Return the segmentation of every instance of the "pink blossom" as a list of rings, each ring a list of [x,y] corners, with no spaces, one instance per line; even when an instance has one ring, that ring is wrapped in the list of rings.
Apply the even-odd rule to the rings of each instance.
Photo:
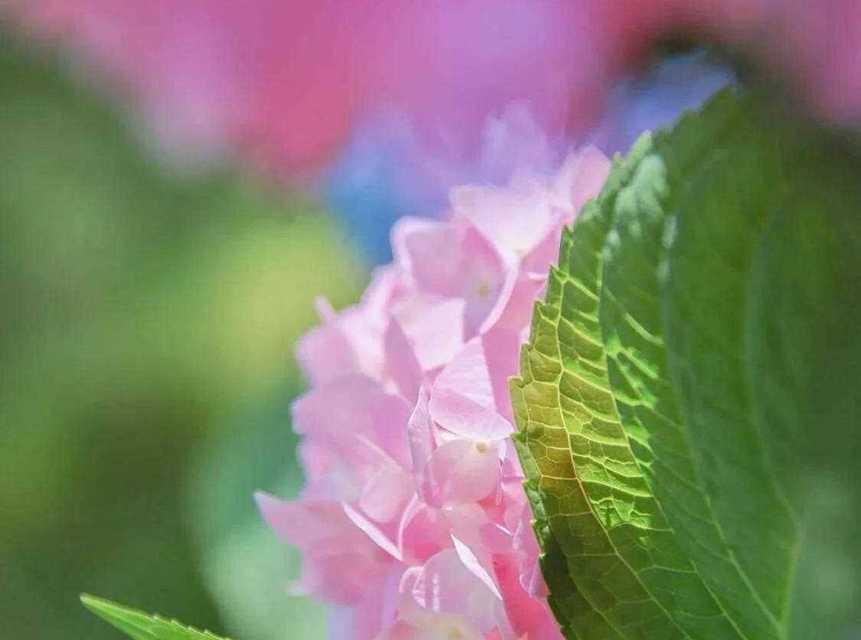
[[[301,549],[304,561],[302,578],[294,588],[333,605],[333,634],[343,638],[393,640],[436,638],[457,630],[462,638],[551,640],[561,637],[544,597],[546,592],[536,563],[539,551],[530,527],[531,513],[522,486],[523,474],[510,439],[514,428],[506,381],[516,370],[519,349],[528,329],[531,308],[557,252],[561,228],[573,220],[584,201],[597,193],[610,167],[606,158],[592,147],[571,155],[554,177],[521,174],[507,188],[461,187],[452,192],[450,213],[442,222],[403,218],[392,232],[395,262],[379,269],[360,303],[339,313],[321,303],[321,324],[302,339],[297,353],[312,388],[294,404],[295,430],[303,436],[301,455],[308,482],[299,500],[287,503],[261,493],[257,500],[266,519],[280,537]]]

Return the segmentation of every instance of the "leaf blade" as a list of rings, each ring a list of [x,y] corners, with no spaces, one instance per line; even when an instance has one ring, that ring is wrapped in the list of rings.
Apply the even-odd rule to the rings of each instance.
[[[859,159],[833,152],[819,132],[766,107],[756,97],[727,91],[700,112],[683,118],[672,131],[660,132],[615,164],[604,190],[563,237],[558,268],[551,271],[546,298],[536,306],[531,337],[522,354],[521,378],[511,381],[519,431],[515,440],[526,474],[552,607],[568,636],[584,639],[655,637],[801,639],[827,628],[845,634],[861,605],[861,569],[849,542],[861,528],[861,496],[853,470],[861,442],[858,429],[861,347],[854,333],[861,319],[861,255]],[[817,438],[813,426],[821,415],[830,417],[832,438]],[[833,523],[842,545],[836,553],[823,543],[831,533],[823,522]],[[610,631],[583,622],[599,615]],[[806,263],[791,265],[797,256],[806,256]],[[836,377],[824,363],[845,373]]]
[[[134,640],[229,640],[215,635],[207,631],[200,631],[191,627],[184,626],[176,621],[164,619],[158,616],[149,614],[100,598],[84,594],[80,597],[82,604],[92,612]]]

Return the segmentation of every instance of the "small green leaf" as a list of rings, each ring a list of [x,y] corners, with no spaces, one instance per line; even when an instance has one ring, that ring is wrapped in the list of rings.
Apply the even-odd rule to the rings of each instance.
[[[178,622],[164,619],[154,615],[150,615],[106,600],[85,594],[81,596],[81,600],[85,607],[127,635],[134,640],[227,640],[206,631],[200,631],[193,628],[184,626]]]

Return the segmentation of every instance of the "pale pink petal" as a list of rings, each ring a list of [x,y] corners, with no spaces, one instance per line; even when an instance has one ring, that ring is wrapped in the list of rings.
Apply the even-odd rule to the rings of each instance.
[[[505,418],[513,424],[513,416],[509,386],[509,379],[515,375],[519,368],[519,353],[521,342],[519,333],[509,328],[501,327],[484,334],[481,338],[482,347],[486,365],[492,389],[495,409]]]
[[[326,299],[318,299],[316,305],[322,321],[321,326],[309,332],[298,342],[297,359],[305,374],[314,385],[323,384],[345,375],[360,373],[376,378],[380,376],[384,365],[383,338],[388,320],[382,305],[392,297],[396,281],[395,274],[388,270],[380,270],[360,305],[353,306],[336,313]]]
[[[499,252],[511,261],[516,261],[519,257],[527,254],[546,234],[555,221],[551,196],[540,178],[523,177],[516,183],[504,189],[486,186],[466,186],[453,189],[451,193],[451,205],[456,215],[469,221],[486,237]]]
[[[500,524],[493,522],[487,522],[482,527],[480,531],[480,547],[490,552],[503,552],[510,551],[512,544],[512,535],[510,531]]]
[[[398,588],[403,570],[395,566],[373,590],[369,590],[359,603],[350,607],[333,607],[326,618],[328,638],[349,638],[353,640],[373,640],[382,637],[384,633],[396,623],[397,606],[400,600]]]
[[[459,640],[484,640],[488,637],[476,630],[464,617],[441,614],[412,615],[410,622],[400,620],[376,640],[439,640],[455,638]]]
[[[435,440],[433,436],[433,426],[428,408],[429,390],[425,387],[421,387],[417,401],[407,425],[407,432],[412,462],[412,469],[418,476],[422,473],[427,462],[436,446]]]
[[[418,289],[425,293],[450,298],[462,298],[465,302],[465,328],[468,336],[474,334],[487,314],[493,307],[504,283],[505,275],[502,259],[490,242],[470,224],[460,224],[456,221],[450,222],[436,222],[412,218],[400,220],[393,233],[393,241],[397,260],[412,277]]]
[[[413,348],[418,361],[423,371],[428,371],[447,363],[462,346],[464,337],[464,317],[465,301],[461,299],[441,299],[420,295],[412,298],[403,300],[396,304],[392,310],[393,315],[398,321]]]
[[[448,523],[448,534],[455,536],[469,546],[480,548],[482,543],[481,531],[489,522],[488,514],[482,503],[468,502],[469,503],[448,504],[440,509]],[[447,546],[452,545],[450,541]]]
[[[466,300],[465,313],[465,329],[467,337],[475,334],[495,305],[504,287],[506,272],[503,262],[499,254],[489,241],[473,228],[469,227],[465,232],[460,249],[462,257],[455,276],[459,285],[460,295]]]
[[[416,400],[422,380],[422,370],[410,343],[397,320],[392,319],[389,324],[384,336],[385,346],[385,358],[387,375],[394,381],[396,387],[403,397],[411,402]]]
[[[379,317],[370,311],[368,307],[352,307],[342,311],[338,319],[338,328],[349,342],[357,364],[357,371],[375,379],[380,378],[384,365],[384,346],[383,339],[386,326],[384,317]]]
[[[298,444],[298,453],[306,478],[311,482],[322,479],[333,470],[339,461],[335,452],[323,441],[316,441],[310,438],[306,438]]]
[[[395,464],[382,464],[365,483],[359,499],[358,505],[367,516],[380,523],[390,522],[401,514],[414,493],[412,477]]]
[[[505,480],[516,480],[520,486],[519,489],[522,490],[522,483],[524,478],[524,474],[515,448],[513,442],[509,440],[505,442],[504,449],[502,453],[502,475]]]
[[[454,297],[458,294],[455,282],[456,270],[461,259],[459,235],[458,229],[450,223],[410,217],[403,217],[394,225],[392,232],[392,242],[396,261],[413,279],[418,288],[428,293],[448,297]]]
[[[502,605],[496,595],[479,579],[467,569],[454,549],[447,549],[435,555],[426,562],[413,587],[412,594],[418,606],[428,612],[458,615],[469,621],[482,633],[487,633],[498,627],[505,619]]]
[[[431,407],[433,418],[444,428],[460,437],[466,437],[476,440],[498,440],[509,436],[514,431],[511,423],[500,415],[494,407],[489,407],[478,404],[467,396],[450,389],[443,389],[433,395],[431,401]]]
[[[422,563],[435,554],[450,545],[449,537],[451,528],[450,523],[439,509],[431,507],[419,500],[415,500],[405,512],[398,535],[399,547],[405,560],[410,563]]]
[[[465,567],[483,583],[501,601],[502,597],[494,580],[483,566],[470,547],[457,538],[453,534],[451,537],[455,551]]]
[[[313,385],[320,385],[331,381],[336,378],[359,370],[358,360],[347,337],[335,323],[328,322],[314,329],[301,338],[297,346],[297,359],[304,374]]]
[[[371,282],[363,294],[361,300],[360,307],[367,313],[370,318],[379,322],[384,322],[388,317],[388,309],[393,302],[406,293],[402,270],[393,265],[388,265],[375,268],[372,274]]]
[[[480,338],[473,338],[441,372],[434,383],[429,404],[429,411],[432,419],[442,427],[460,436],[481,440],[495,440],[507,437],[513,430],[512,424],[497,411],[493,388],[484,352],[484,347]]]
[[[395,460],[390,453],[384,450],[365,434],[347,432],[337,438],[326,436],[307,437],[300,446],[301,458],[306,466],[308,482],[302,496],[309,498],[353,502],[364,498],[371,504],[381,504],[374,508],[387,509],[382,504],[391,504],[393,500],[406,501],[399,490],[392,496],[377,495],[378,490],[382,490],[387,486],[379,482],[390,475],[403,479],[404,491],[411,485],[411,478],[403,468],[403,463]]]
[[[434,395],[444,390],[457,392],[481,406],[494,407],[494,396],[483,345],[480,338],[471,339],[438,376],[433,386]],[[434,402],[431,398],[431,414],[434,414],[433,408]]]
[[[490,443],[461,439],[444,443],[434,451],[424,471],[421,492],[423,498],[429,504],[437,506],[478,501],[495,491],[499,476],[500,465],[496,446]]]
[[[590,144],[569,157],[565,162],[556,179],[555,189],[558,197],[556,204],[571,211],[576,215],[585,203],[598,195],[604,184],[611,168],[611,163],[604,153]],[[565,224],[570,224],[573,218],[565,220]]]
[[[365,376],[351,375],[337,380],[329,384],[313,389],[298,400],[293,407],[293,427],[299,434],[306,434],[329,441],[334,446],[351,436],[363,436],[375,443],[401,464],[408,465],[409,457],[406,433],[406,427],[411,408],[401,396],[385,392],[379,383]]]
[[[529,515],[523,518],[516,528],[513,539],[513,549],[521,555],[521,563],[519,568],[520,584],[525,591],[534,597],[543,598],[547,596],[548,591],[541,572],[538,560],[540,551],[532,529],[531,516],[531,510],[525,505],[525,512]]]
[[[360,373],[375,379],[380,379],[384,368],[384,334],[389,322],[388,307],[402,292],[401,274],[395,269],[383,267],[375,270],[373,278],[360,303],[336,313],[325,299],[317,300],[317,308],[323,324],[300,340],[297,356],[304,372],[315,385],[331,381],[341,376]]]
[[[392,558],[350,520],[337,502],[307,501],[285,502],[259,492],[255,497],[261,512],[269,525],[281,538],[299,547],[303,552],[302,586],[306,591],[340,604],[354,604],[360,601],[369,585],[378,585],[391,568]],[[344,573],[343,566],[351,566],[356,573]]]
[[[383,531],[367,518],[346,503],[342,503],[342,507],[344,512],[353,524],[362,531],[378,546],[398,561],[402,560],[400,551],[394,542],[386,536]]]
[[[260,512],[271,529],[280,537],[287,539],[291,537],[295,540],[294,544],[299,545],[303,539],[301,536],[301,531],[297,531],[293,528],[296,520],[303,510],[297,503],[284,501],[263,492],[257,492],[254,497]],[[295,537],[290,535],[295,533]],[[308,538],[303,541],[307,542]]]
[[[359,459],[355,454],[357,447],[355,446],[356,438],[351,436],[343,438],[343,446],[334,447],[328,442],[306,437],[300,444],[299,452],[306,474],[307,482],[302,494],[304,498],[320,500],[353,500],[358,499],[364,479],[365,471],[369,461],[365,458]]]
[[[543,238],[526,254],[522,257],[520,268],[521,274],[527,274],[532,277],[545,280],[551,266],[557,264],[562,234],[562,227],[560,223],[551,227]],[[557,212],[561,217],[563,212]]]
[[[496,554],[493,558],[493,566],[495,578],[500,586],[507,618],[518,636],[522,634],[533,640],[562,640],[563,636],[545,600],[534,598],[523,589],[519,581],[519,568],[516,558],[510,555],[502,554]]]
[[[517,270],[512,270],[496,305],[485,320],[480,331],[486,333],[495,328],[505,328],[521,332],[528,331],[529,324],[535,303],[545,286],[547,276],[537,276],[531,273]]]

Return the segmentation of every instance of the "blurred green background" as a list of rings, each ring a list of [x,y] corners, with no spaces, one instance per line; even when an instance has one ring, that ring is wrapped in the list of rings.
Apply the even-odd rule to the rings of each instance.
[[[308,201],[292,198],[260,180],[223,166],[192,175],[177,175],[146,149],[130,118],[111,101],[84,86],[54,52],[29,50],[0,30],[0,468],[0,620],[7,638],[117,638],[116,632],[86,612],[77,600],[83,590],[227,634],[242,629],[243,640],[316,636],[323,619],[315,605],[285,596],[286,575],[297,572],[297,557],[277,543],[255,512],[250,492],[259,487],[285,495],[295,494],[300,482],[289,421],[289,404],[303,385],[291,355],[294,340],[314,322],[313,298],[322,293],[339,306],[353,300],[367,275],[331,221]]]

